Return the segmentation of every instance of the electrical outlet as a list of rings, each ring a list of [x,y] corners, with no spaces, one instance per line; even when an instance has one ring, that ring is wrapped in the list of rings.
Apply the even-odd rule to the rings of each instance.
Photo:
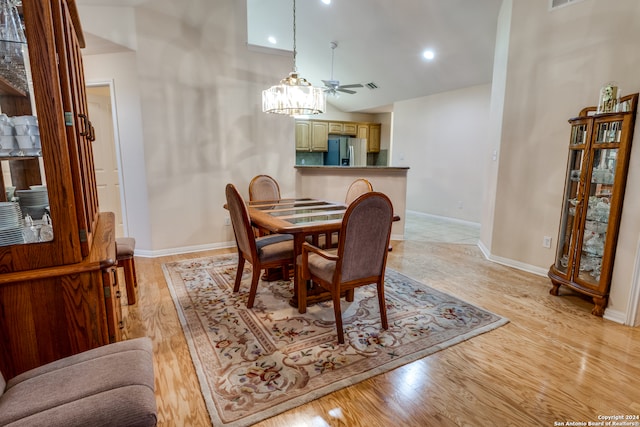
[[[231,221],[229,217],[226,217],[224,221],[225,225],[225,226],[229,226],[231,225]]]
[[[544,236],[543,238],[543,242],[542,244],[544,248],[551,248],[552,238],[549,236]]]

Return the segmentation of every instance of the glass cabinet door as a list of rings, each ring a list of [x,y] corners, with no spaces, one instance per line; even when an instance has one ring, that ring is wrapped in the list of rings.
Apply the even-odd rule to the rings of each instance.
[[[0,0],[0,167],[2,171],[0,181],[5,188],[0,194],[0,246],[48,241],[53,239],[49,206],[49,201],[42,158],[40,134],[35,106],[28,50],[20,9],[13,0]]]
[[[584,158],[584,149],[572,147],[570,150],[566,181],[564,200],[556,259],[556,269],[564,274],[569,275],[572,267],[571,263],[573,258],[571,254],[575,251],[576,239],[575,233],[578,228],[578,223],[583,204],[581,198],[581,184],[582,166]],[[574,134],[582,136],[582,132]]]
[[[580,227],[579,223],[584,206],[582,199],[583,187],[582,189],[583,175],[586,171],[583,165],[585,161],[585,151],[587,147],[588,134],[591,130],[588,121],[576,121],[572,124],[569,148],[569,155],[564,197],[555,265],[557,271],[569,279],[573,269],[575,248],[578,243],[577,234]]]
[[[617,161],[622,127],[622,121],[608,121],[596,124],[595,138],[592,145],[590,167],[586,189],[588,200],[579,263],[578,278],[584,282],[595,286],[599,283],[603,258],[607,243],[610,210],[612,203],[615,203],[613,190],[615,181]]]

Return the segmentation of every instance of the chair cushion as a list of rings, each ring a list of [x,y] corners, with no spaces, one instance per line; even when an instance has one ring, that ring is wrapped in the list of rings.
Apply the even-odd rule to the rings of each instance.
[[[151,341],[147,338],[138,338],[101,347],[52,362],[19,375],[9,380],[4,394],[0,399],[0,425],[21,426],[154,426],[157,421],[157,413],[154,390],[154,379]]]
[[[288,258],[293,259],[293,236],[286,234],[273,234],[262,237],[256,239],[257,252],[261,263],[264,263]]]
[[[322,279],[330,283],[333,281],[333,276],[335,271],[336,265],[336,261],[327,260],[327,259],[317,254],[309,253],[308,258],[308,266],[309,272],[313,275]],[[338,249],[332,249],[326,250],[326,252],[336,254]]]
[[[119,259],[131,257],[134,255],[135,247],[135,239],[128,237],[122,237],[116,239],[116,244],[117,258]]]

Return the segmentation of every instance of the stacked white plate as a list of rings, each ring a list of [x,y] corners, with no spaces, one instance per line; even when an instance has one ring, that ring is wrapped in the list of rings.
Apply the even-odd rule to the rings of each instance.
[[[19,199],[20,206],[23,214],[25,215],[29,215],[35,220],[41,219],[49,204],[47,188],[43,186],[27,190],[18,190],[14,193]]]
[[[24,243],[22,232],[22,216],[19,204],[14,202],[0,202],[0,246],[4,246]]]

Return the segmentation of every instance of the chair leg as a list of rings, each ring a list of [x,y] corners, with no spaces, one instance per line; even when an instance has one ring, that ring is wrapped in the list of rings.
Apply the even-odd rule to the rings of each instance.
[[[331,293],[332,293],[333,302],[335,319],[338,338],[338,342],[343,345],[345,342],[343,327],[341,312],[340,299],[340,291],[339,286],[337,289],[333,289]]]
[[[251,309],[253,307],[257,291],[257,287],[260,279],[261,270],[254,265],[252,267],[253,271],[252,274],[252,278],[249,295],[247,302],[247,308]]]
[[[127,301],[130,306],[136,303],[136,286],[135,267],[133,257],[120,260],[123,268],[124,274],[127,297]]]
[[[377,289],[381,321],[383,329],[388,330],[388,322],[386,308],[386,303],[384,293],[384,280],[381,280],[377,285]]]
[[[349,289],[346,293],[346,301],[348,302],[352,302],[354,301],[355,289],[351,288],[353,289]]]
[[[239,255],[238,253],[238,262],[236,276],[234,285],[233,292],[238,292],[240,287],[243,271],[245,260],[240,253]]]
[[[302,266],[297,264],[296,269],[296,273],[298,277],[297,284],[298,282],[297,296],[298,294],[298,310],[300,314],[306,313],[307,289],[308,281],[305,279]]]

